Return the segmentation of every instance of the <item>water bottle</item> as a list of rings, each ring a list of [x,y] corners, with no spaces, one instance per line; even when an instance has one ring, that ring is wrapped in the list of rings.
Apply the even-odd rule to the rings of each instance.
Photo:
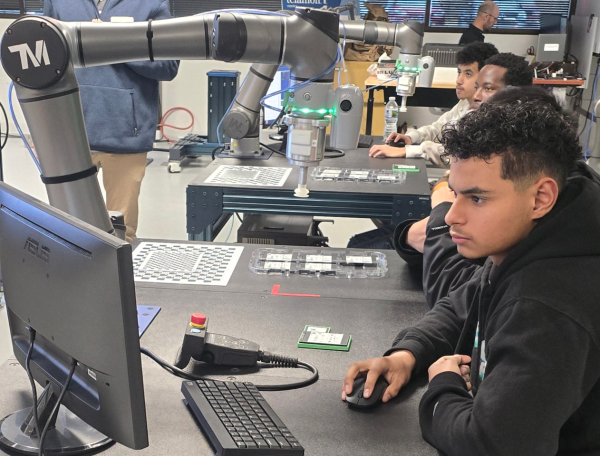
[[[395,97],[390,97],[388,102],[385,107],[384,118],[385,124],[383,133],[383,137],[384,141],[393,133],[397,133],[397,128],[398,114],[399,108],[395,100]]]

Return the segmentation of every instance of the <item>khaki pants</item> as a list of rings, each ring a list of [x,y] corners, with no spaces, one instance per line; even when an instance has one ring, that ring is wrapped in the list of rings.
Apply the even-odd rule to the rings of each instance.
[[[124,216],[126,231],[126,240],[130,242],[135,238],[138,224],[138,202],[142,180],[145,174],[146,167],[147,153],[123,154],[115,154],[99,152],[93,152],[92,157],[94,164],[103,170],[103,183],[106,193],[106,206],[109,211],[120,211]]]

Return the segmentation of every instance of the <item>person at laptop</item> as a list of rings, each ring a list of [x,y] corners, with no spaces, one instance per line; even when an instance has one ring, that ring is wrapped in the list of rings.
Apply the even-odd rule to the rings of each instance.
[[[439,144],[433,142],[445,124],[459,119],[469,111],[476,90],[475,85],[480,69],[484,66],[487,59],[499,53],[496,47],[489,43],[473,43],[457,53],[456,57],[457,67],[456,92],[459,102],[449,111],[445,113],[434,123],[415,130],[409,130],[405,135],[396,133],[387,138],[387,143],[403,141],[407,147],[394,147],[390,145],[375,145],[369,150],[369,155],[375,157],[402,157],[406,156],[410,158],[425,157],[434,163],[443,166],[439,158],[438,148]]]
[[[469,25],[469,27],[462,35],[459,41],[459,45],[466,45],[475,42],[483,42],[485,39],[484,32],[489,32],[498,21],[500,14],[498,6],[492,1],[485,1],[480,4],[477,15],[473,23]]]
[[[392,399],[414,374],[429,371],[429,387],[420,402],[419,417],[424,439],[445,455],[595,455],[600,453],[600,314],[597,310],[600,293],[600,283],[589,276],[591,271],[600,271],[600,177],[582,161],[581,147],[571,118],[557,105],[533,99],[511,104],[486,104],[445,129],[441,139],[452,165],[448,183],[456,198],[445,218],[459,253],[467,258],[488,258],[470,280],[438,302],[417,324],[400,332],[385,356],[351,364],[344,380],[342,398],[352,390],[353,380],[358,374],[367,375],[363,396],[369,397],[379,375],[390,382],[383,395],[383,403]]]

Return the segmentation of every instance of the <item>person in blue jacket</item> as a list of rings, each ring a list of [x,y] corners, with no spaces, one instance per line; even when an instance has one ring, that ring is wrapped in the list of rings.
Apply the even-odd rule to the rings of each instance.
[[[152,149],[158,119],[159,81],[172,81],[178,73],[179,61],[157,61],[134,62],[81,69],[75,69],[79,84],[85,123],[93,161],[103,172],[103,182],[106,192],[107,210],[123,212],[126,226],[126,239],[130,242],[135,237],[138,223],[138,200],[146,166],[147,152]],[[136,22],[171,18],[168,0],[44,0],[44,15],[62,21],[79,21],[108,22],[114,17],[125,17]]]

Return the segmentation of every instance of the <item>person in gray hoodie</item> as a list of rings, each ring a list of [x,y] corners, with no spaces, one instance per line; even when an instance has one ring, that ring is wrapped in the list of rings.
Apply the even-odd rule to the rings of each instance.
[[[152,148],[158,121],[159,81],[171,81],[177,74],[180,61],[145,61],[102,66],[75,70],[79,84],[85,124],[94,163],[103,170],[103,182],[106,192],[107,210],[124,213],[126,228],[126,239],[130,242],[135,237],[138,223],[138,201],[142,182],[145,172],[147,154]],[[171,18],[168,0],[44,0],[44,15],[62,21],[79,21],[110,22],[112,17],[126,17],[136,22]]]
[[[571,118],[557,105],[538,100],[525,100],[512,104],[485,104],[442,132],[442,141],[451,161],[450,186],[457,197],[445,217],[451,238],[464,258],[488,258],[466,282],[439,300],[418,324],[402,330],[383,357],[355,363],[348,370],[343,386],[343,395],[351,392],[353,379],[360,373],[367,374],[364,395],[368,398],[378,376],[384,375],[390,384],[382,400],[387,403],[416,373],[429,371],[429,388],[420,402],[419,417],[424,438],[444,455],[528,455],[600,455],[600,315],[597,310],[600,293],[600,282],[593,277],[600,267],[600,177],[581,160],[581,150]]]

